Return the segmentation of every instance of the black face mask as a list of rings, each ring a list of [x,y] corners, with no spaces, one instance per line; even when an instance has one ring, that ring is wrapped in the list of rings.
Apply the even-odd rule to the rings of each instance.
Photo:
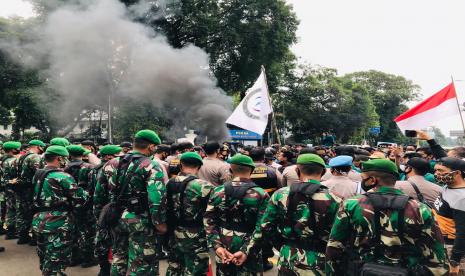
[[[373,185],[372,186],[368,186],[366,182],[371,178],[373,177],[369,177],[365,179],[362,179],[361,184],[361,188],[366,192],[367,192],[375,187],[376,187],[376,183]]]

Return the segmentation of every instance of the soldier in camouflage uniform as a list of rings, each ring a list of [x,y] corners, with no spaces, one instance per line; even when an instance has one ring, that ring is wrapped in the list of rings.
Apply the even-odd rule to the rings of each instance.
[[[244,252],[249,245],[253,231],[259,228],[261,218],[265,211],[269,198],[268,194],[264,190],[253,183],[250,176],[255,167],[251,158],[241,154],[237,154],[229,160],[233,176],[233,180],[217,187],[210,198],[208,206],[204,216],[204,223],[207,236],[208,246],[216,251],[216,268],[217,275],[256,275],[263,271],[263,264],[260,249],[251,254],[246,262],[236,266],[236,254]]]
[[[40,261],[40,268],[43,275],[65,275],[64,271],[68,265],[71,257],[72,243],[72,234],[75,224],[71,215],[71,209],[77,209],[83,206],[88,198],[87,193],[76,185],[74,178],[60,169],[65,166],[68,153],[65,147],[58,146],[49,146],[46,151],[45,156],[46,168],[37,171],[34,177],[34,204],[36,212],[33,217],[32,228],[37,237],[37,251]]]
[[[31,227],[33,213],[32,204],[34,189],[32,181],[36,171],[41,167],[42,161],[41,155],[46,145],[41,140],[31,140],[28,144],[28,152],[18,158],[18,170],[19,174],[17,186],[16,199],[16,211],[17,209],[16,227],[19,238],[16,244],[24,244],[29,243],[32,245],[36,245],[36,238],[31,239],[29,236],[29,231]]]
[[[76,223],[72,256],[72,261],[71,266],[81,264],[82,268],[90,267],[96,264],[94,256],[94,250],[95,226],[96,222],[93,215],[92,208],[92,196],[90,189],[91,172],[94,166],[81,160],[85,150],[81,145],[71,145],[66,147],[70,155],[70,159],[64,171],[70,174],[75,180],[78,186],[88,193],[90,197],[90,199],[85,206],[78,211],[73,213],[75,217]]]
[[[297,161],[297,173],[301,182],[294,183],[289,187],[281,188],[273,194],[261,222],[260,229],[255,232],[252,241],[246,251],[246,255],[253,254],[264,240],[273,240],[275,248],[279,250],[279,259],[278,263],[279,275],[325,275],[325,250],[332,224],[337,212],[341,199],[329,192],[327,188],[320,184],[321,177],[325,172],[325,161],[316,154],[301,154]]]
[[[96,221],[98,220],[103,206],[110,202],[108,186],[109,180],[112,178],[112,174],[118,163],[115,157],[121,152],[122,148],[115,145],[106,145],[100,149],[100,153],[102,160],[101,164],[94,168],[92,174],[92,184],[94,192],[93,195],[93,210]],[[96,234],[94,242],[94,255],[99,263],[100,269],[98,276],[105,276],[110,275],[110,264],[108,260],[108,255],[111,245],[111,233],[106,229],[102,228],[97,225],[96,230]]]
[[[150,130],[142,130],[135,134],[134,151],[128,155],[118,158],[118,166],[112,174],[112,178],[110,182],[110,197],[111,201],[123,206],[124,210],[117,226],[112,229],[113,244],[112,245],[113,257],[111,275],[159,275],[159,262],[158,255],[161,250],[161,240],[159,235],[165,234],[167,229],[166,222],[166,203],[165,186],[163,182],[163,171],[157,162],[148,158],[155,153],[156,145],[161,143],[157,134]]]
[[[5,190],[6,208],[6,226],[7,230],[6,239],[17,239],[16,218],[17,215],[16,210],[16,192],[15,192],[18,174],[17,163],[17,157],[20,151],[21,143],[17,142],[10,141],[4,143],[3,147],[5,154],[2,161],[2,170],[3,174],[2,179],[2,184]]]
[[[366,270],[375,265],[381,265],[382,271],[377,274],[382,275],[400,269],[408,269],[411,275],[445,275],[447,271],[445,250],[442,238],[431,211],[426,205],[406,196],[399,190],[394,188],[395,183],[399,176],[397,166],[391,161],[384,159],[378,159],[362,163],[362,188],[369,192],[345,200],[339,210],[331,232],[326,251],[327,262],[326,271],[327,275],[343,275],[347,273],[359,275],[362,269]],[[399,205],[395,202],[404,202]]]
[[[214,188],[214,184],[198,179],[197,174],[203,163],[202,159],[198,153],[194,152],[188,152],[182,154],[180,158],[181,172],[170,180],[167,185],[167,210],[170,244],[170,252],[168,260],[169,266],[167,271],[167,275],[204,275],[208,272],[209,256],[207,245],[206,237],[203,225],[203,216],[207,206],[209,197]]]

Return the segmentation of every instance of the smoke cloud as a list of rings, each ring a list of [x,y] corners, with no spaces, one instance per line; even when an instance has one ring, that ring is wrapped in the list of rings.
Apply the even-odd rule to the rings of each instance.
[[[22,56],[21,60],[26,66],[41,67],[49,86],[62,95],[66,99],[62,107],[65,113],[75,114],[91,105],[106,106],[109,93],[145,100],[159,108],[172,119],[175,129],[188,128],[198,130],[201,135],[214,139],[222,139],[227,137],[227,130],[224,123],[231,111],[232,101],[216,84],[209,70],[208,55],[201,49],[192,45],[179,49],[172,48],[163,36],[141,24],[131,20],[126,7],[116,0],[101,0],[91,3],[83,0],[71,5],[60,6],[48,15],[44,22],[33,32],[35,36],[32,43],[19,43],[0,44],[1,48],[16,52],[13,56]],[[136,7],[138,12],[142,12],[142,7],[147,6],[142,4]]]

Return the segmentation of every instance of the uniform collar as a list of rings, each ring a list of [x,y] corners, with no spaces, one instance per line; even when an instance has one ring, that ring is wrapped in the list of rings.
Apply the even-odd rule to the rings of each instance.
[[[317,185],[321,184],[320,181],[315,180],[311,179],[309,180],[308,180],[305,182],[303,183],[319,184]]]
[[[400,195],[404,195],[404,193],[400,190],[393,187],[382,186],[378,188],[377,188],[373,191],[377,192],[382,193],[388,193]]]

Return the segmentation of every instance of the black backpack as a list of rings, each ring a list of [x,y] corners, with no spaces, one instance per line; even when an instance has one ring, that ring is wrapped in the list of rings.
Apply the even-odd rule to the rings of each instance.
[[[33,178],[37,186],[38,184],[39,186],[38,193],[37,193],[33,203],[33,207],[35,212],[47,211],[51,211],[60,209],[64,208],[69,209],[71,208],[71,203],[70,205],[69,198],[66,204],[57,204],[48,207],[42,206],[42,201],[41,196],[43,189],[43,185],[46,178],[50,173],[55,172],[61,171],[62,170],[55,168],[51,168],[53,169],[38,169],[35,174]]]
[[[120,219],[123,212],[126,207],[123,201],[123,196],[128,186],[131,181],[138,164],[148,157],[138,154],[134,154],[130,153],[120,158],[117,168],[116,182],[116,187],[120,189],[119,193],[115,201],[107,204],[103,207],[98,220],[98,224],[100,228],[109,230],[118,224],[119,219]],[[135,161],[139,161],[137,165],[134,165],[132,170],[126,174],[130,164]],[[121,184],[120,179],[123,175],[127,175]]]
[[[381,211],[386,210],[394,210],[398,212],[398,219],[397,232],[402,244],[406,240],[403,236],[404,230],[404,213],[406,205],[411,198],[404,195],[372,193],[367,193],[366,195],[374,210],[373,222],[374,226],[373,232],[374,232],[373,244],[374,250],[374,260],[378,260],[382,255],[384,249],[384,245],[381,240],[381,225],[380,221]],[[397,276],[420,275],[430,275],[420,266],[410,270],[403,266],[394,266],[376,263],[377,262],[367,262],[362,264],[360,268],[351,275],[373,276],[377,276],[381,275],[386,276]]]
[[[307,203],[307,207],[312,215],[315,209],[312,196],[316,193],[327,189],[325,186],[318,184],[303,182],[298,183],[293,183],[290,187],[287,203],[287,210],[284,223],[293,231],[289,234],[289,238],[283,242],[294,247],[312,251],[325,252],[326,244],[320,240],[320,235],[319,230],[316,224],[316,218],[314,214],[309,217],[309,226],[313,233],[312,237],[307,240],[300,239],[294,228],[295,223],[292,219],[292,216],[297,209],[297,203],[303,201]]]
[[[246,221],[244,217],[242,223],[233,223],[233,217],[232,206],[229,206],[230,199],[242,200],[246,194],[248,190],[258,187],[254,182],[247,182],[243,183],[239,186],[233,186],[231,182],[226,182],[224,185],[226,208],[225,218],[226,222],[222,227],[231,230],[246,233],[253,233],[255,226],[255,222]],[[244,209],[242,204],[241,204],[238,211],[240,214],[244,214]]]

